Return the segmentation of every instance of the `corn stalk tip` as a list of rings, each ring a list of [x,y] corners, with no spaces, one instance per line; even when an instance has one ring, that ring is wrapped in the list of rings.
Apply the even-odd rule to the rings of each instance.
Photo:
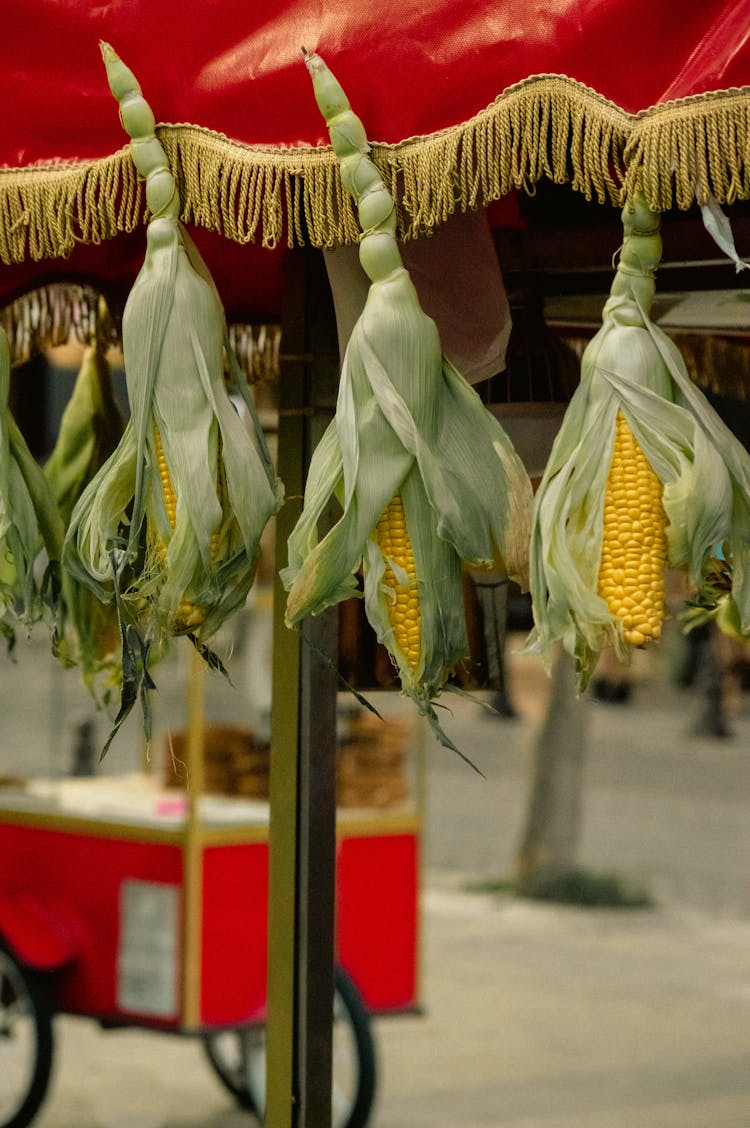
[[[302,48],[304,61],[311,76],[317,72],[326,70],[325,64],[319,55],[314,52],[309,52],[304,48]]]

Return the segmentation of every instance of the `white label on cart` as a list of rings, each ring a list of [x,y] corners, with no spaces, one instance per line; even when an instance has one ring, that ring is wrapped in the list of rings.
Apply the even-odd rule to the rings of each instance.
[[[119,933],[117,999],[120,1010],[163,1017],[174,1017],[177,1013],[177,955],[179,912],[179,891],[176,885],[126,879],[122,884],[120,892],[120,928]]]

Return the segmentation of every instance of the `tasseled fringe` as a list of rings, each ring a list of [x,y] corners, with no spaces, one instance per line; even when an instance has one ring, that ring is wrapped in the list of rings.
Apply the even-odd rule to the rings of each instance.
[[[99,161],[36,165],[21,169],[0,169],[0,260],[7,263],[67,256],[78,242],[99,243],[120,233],[132,231],[143,221],[144,195],[127,148]]]
[[[622,175],[622,154],[627,136],[628,115],[586,86],[560,75],[538,75],[507,89],[496,101],[465,124],[424,137],[410,139],[394,146],[374,146],[374,160],[386,178],[391,193],[402,207],[400,233],[404,237],[416,237],[443,222],[454,212],[483,206],[517,188],[532,192],[535,184],[543,178],[566,184],[601,203],[618,200]]]
[[[229,337],[231,347],[249,384],[276,382],[279,377],[280,359],[281,329],[280,325],[251,325],[238,323],[229,326]]]
[[[72,339],[86,346],[97,337],[106,345],[119,345],[119,330],[110,319],[102,326],[99,310],[99,293],[94,287],[70,283],[53,283],[22,296],[0,311],[0,322],[9,340],[12,364],[17,365],[25,362],[38,353],[66,344]]]
[[[641,191],[651,211],[665,211],[675,205],[683,211],[696,203],[703,205],[713,198],[720,203],[730,203],[750,197],[750,90],[736,88],[656,105],[636,115],[624,153],[625,175],[622,199]]]
[[[121,326],[119,320],[111,317],[102,320],[99,293],[94,287],[70,283],[53,283],[23,295],[0,311],[0,324],[8,336],[13,365],[22,364],[33,356],[48,349],[64,345],[73,340],[85,346],[97,338],[106,347],[121,348]],[[279,325],[260,325],[234,324],[229,327],[230,344],[249,383],[272,382],[278,380],[281,333]]]
[[[181,125],[159,127],[157,131],[174,173],[183,207],[182,220],[211,229],[238,243],[254,242],[259,237],[263,246],[272,249],[284,241],[289,248],[310,242],[316,246],[328,246],[338,242],[357,242],[360,232],[354,208],[341,183],[336,157],[330,147],[264,148],[244,145],[202,128]]]
[[[720,204],[750,197],[750,91],[741,89],[697,95],[630,114],[579,82],[561,75],[537,75],[510,87],[471,120],[424,137],[413,137],[394,145],[374,144],[372,156],[398,206],[399,236],[406,239],[426,234],[455,212],[483,206],[515,189],[531,191],[542,178],[570,185],[590,200],[618,205],[639,189],[652,210],[685,209],[712,196]],[[265,246],[310,244],[321,247],[358,241],[359,229],[351,201],[343,190],[332,148],[248,146],[196,125],[160,125],[157,130],[177,180],[185,218],[237,242],[259,241]],[[145,217],[145,193],[125,149],[102,160],[0,170],[0,261],[11,262],[67,255],[77,241],[95,243],[136,227]]]

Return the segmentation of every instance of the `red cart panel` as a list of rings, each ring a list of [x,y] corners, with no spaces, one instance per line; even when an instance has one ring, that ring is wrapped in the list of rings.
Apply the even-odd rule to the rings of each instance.
[[[57,814],[17,804],[14,809],[0,810],[0,930],[22,959],[38,966],[60,965],[58,999],[62,1010],[112,1021],[170,1029],[231,1026],[263,1019],[266,992],[268,867],[267,826],[262,823],[201,828],[198,899],[186,896],[187,868],[182,826],[174,821],[166,829]],[[337,956],[354,980],[368,1006],[375,1012],[408,1010],[417,1006],[419,824],[415,813],[339,819],[337,878]],[[186,1018],[186,965],[190,960],[198,974],[199,994],[188,1022]],[[197,951],[191,958],[185,936],[189,912],[199,912]],[[21,923],[13,929],[14,914]]]
[[[268,845],[264,842],[232,846],[206,847],[203,856],[203,902],[201,944],[201,1019],[205,1025],[230,1025],[262,1017],[265,1005],[267,960],[267,943]]]
[[[118,1003],[118,985],[122,981],[117,959],[121,951],[122,897],[123,882],[132,881],[169,889],[178,900],[182,879],[182,851],[177,846],[0,822],[0,857],[4,858],[0,880],[0,895],[22,894],[34,897],[48,912],[49,927],[73,931],[72,945],[76,953],[73,963],[61,970],[58,996],[62,1010],[111,1018],[127,1014]],[[157,1026],[174,1025],[179,1021],[180,1003],[176,967],[172,995],[174,999],[173,1013],[150,1018]]]
[[[337,862],[337,888],[338,900],[337,931],[339,958],[357,984],[368,1007],[377,1012],[409,1009],[415,1005],[418,993],[417,975],[418,959],[418,840],[415,832],[390,834],[369,834],[344,838],[341,842]]]

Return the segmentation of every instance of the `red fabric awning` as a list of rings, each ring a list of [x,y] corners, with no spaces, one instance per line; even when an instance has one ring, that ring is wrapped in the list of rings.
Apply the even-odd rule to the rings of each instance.
[[[413,0],[323,4],[318,0],[210,0],[194,8],[179,0],[114,0],[100,5],[71,0],[4,0],[1,54],[6,91],[14,91],[13,110],[0,119],[0,165],[23,166],[39,160],[103,158],[124,145],[97,48],[98,39],[108,40],[136,74],[160,122],[191,122],[252,145],[327,144],[328,139],[299,56],[301,45],[321,53],[344,86],[374,141],[393,143],[460,124],[480,112],[507,88],[534,75],[562,74],[588,86],[629,114],[657,103],[750,84],[750,0],[702,0],[698,5],[670,0],[506,0],[492,5],[483,0]]]
[[[696,194],[726,202],[750,198],[750,0],[704,0],[699,4],[646,0],[506,0],[490,6],[483,0],[413,0],[324,5],[317,0],[211,0],[193,9],[176,0],[116,0],[95,6],[75,0],[5,0],[0,58],[13,109],[0,118],[0,261],[0,305],[53,277],[97,278],[117,292],[126,290],[140,261],[145,207],[100,58],[98,40],[109,41],[138,77],[176,174],[186,221],[224,237],[198,232],[231,318],[258,322],[278,315],[282,255],[268,250],[305,241],[324,246],[357,240],[356,220],[337,180],[336,165],[299,49],[319,50],[344,86],[374,145],[374,157],[397,195],[402,236],[416,236],[442,223],[454,211],[484,206],[545,177],[570,184],[588,197],[615,203],[635,187],[644,191],[653,207],[689,206]]]

